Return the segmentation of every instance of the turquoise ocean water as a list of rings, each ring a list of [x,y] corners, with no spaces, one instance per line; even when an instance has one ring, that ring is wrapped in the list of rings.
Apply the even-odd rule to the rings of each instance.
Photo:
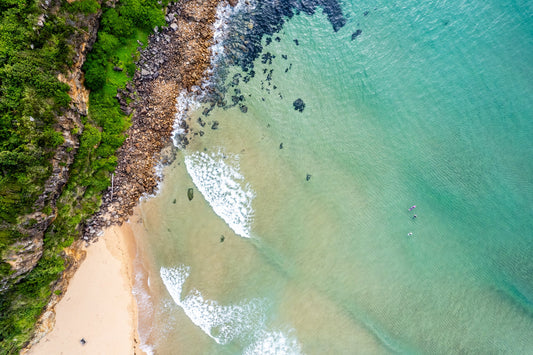
[[[529,1],[349,1],[339,2],[347,23],[335,32],[320,6],[314,15],[300,13],[287,20],[279,32],[262,38],[264,56],[254,60],[255,77],[232,86],[231,82],[246,75],[239,66],[228,66],[226,101],[242,94],[246,109],[217,107],[205,117],[202,107],[188,112],[194,137],[186,149],[179,150],[176,161],[164,170],[164,180],[158,195],[141,203],[142,220],[134,222],[144,271],[139,279],[149,293],[139,292],[142,337],[146,347],[159,354],[229,354],[478,353],[533,354],[533,4]],[[292,104],[299,98],[306,106],[301,113]],[[187,188],[193,188],[195,198],[188,200]]]

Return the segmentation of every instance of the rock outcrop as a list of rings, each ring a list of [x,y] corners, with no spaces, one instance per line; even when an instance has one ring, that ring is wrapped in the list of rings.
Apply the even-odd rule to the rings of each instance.
[[[134,112],[125,142],[118,152],[118,163],[113,180],[113,188],[108,190],[104,196],[100,211],[87,223],[83,238],[88,241],[98,235],[102,227],[117,223],[121,224],[128,219],[141,196],[153,193],[159,181],[155,169],[158,163],[172,160],[172,143],[171,138],[176,112],[176,99],[182,90],[191,90],[202,83],[210,65],[210,49],[213,42],[213,24],[216,18],[216,9],[221,0],[190,0],[168,5],[166,16],[167,26],[154,29],[154,33],[150,35],[147,48],[143,50],[139,47],[141,54],[137,64],[138,69],[134,77],[135,93],[130,89],[119,91],[117,99],[126,110],[125,98],[135,99],[133,103]],[[181,128],[187,132],[188,126],[184,121]]]
[[[69,178],[69,169],[74,160],[79,144],[79,137],[82,131],[81,116],[87,116],[89,94],[84,85],[84,75],[81,69],[87,54],[95,41],[101,12],[93,14],[77,14],[74,20],[75,27],[82,30],[75,32],[68,41],[75,51],[74,64],[67,74],[59,74],[58,79],[70,86],[69,96],[71,97],[71,105],[57,119],[55,130],[62,133],[64,141],[57,149],[52,159],[52,173],[45,183],[43,192],[38,198],[29,214],[19,217],[17,231],[28,237],[18,241],[7,248],[1,256],[3,261],[11,265],[11,273],[6,277],[0,279],[0,293],[34,268],[41,257],[44,233],[56,215],[56,202]],[[49,14],[59,10],[59,2],[43,1],[41,5]],[[43,27],[47,17],[42,15],[39,19]]]

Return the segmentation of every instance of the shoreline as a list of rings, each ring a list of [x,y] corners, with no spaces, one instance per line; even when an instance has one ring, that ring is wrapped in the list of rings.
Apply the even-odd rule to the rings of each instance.
[[[219,4],[236,5],[232,0],[191,0],[186,2],[172,3],[166,9],[167,26],[156,30],[148,37],[148,45],[145,49],[139,48],[140,56],[133,82],[117,92],[117,98],[121,104],[131,99],[134,110],[124,143],[117,153],[118,163],[114,176],[114,188],[110,188],[103,196],[100,210],[87,221],[81,238],[64,251],[68,265],[60,280],[53,286],[51,299],[37,322],[37,327],[31,340],[21,352],[30,354],[71,353],[130,353],[143,354],[138,330],[137,301],[133,292],[135,284],[134,265],[136,254],[136,243],[131,226],[124,222],[140,217],[133,211],[142,196],[151,195],[156,191],[161,179],[156,170],[159,164],[168,164],[173,161],[175,152],[172,139],[178,108],[176,102],[180,92],[192,93],[208,77],[211,64],[211,48],[214,43],[214,25]],[[179,125],[187,134],[189,125],[183,120]],[[182,145],[187,145],[187,138],[183,137]],[[81,339],[87,341],[82,346]]]
[[[141,354],[139,336],[137,332],[137,303],[131,291],[134,283],[133,262],[137,250],[133,232],[127,223],[121,226],[114,226],[106,229],[103,236],[94,243],[83,248],[87,256],[70,281],[67,289],[62,298],[55,307],[55,324],[51,332],[46,335],[26,353],[28,354],[50,354],[73,353],[83,354],[106,353],[123,354],[132,353]]]
[[[114,224],[121,224],[128,219],[141,196],[154,194],[161,179],[156,170],[159,164],[168,164],[173,161],[175,152],[172,137],[175,128],[178,111],[177,100],[181,92],[191,93],[198,89],[209,74],[211,66],[211,48],[214,43],[214,28],[218,5],[231,3],[225,0],[188,0],[190,1],[169,4],[166,17],[167,27],[155,30],[148,38],[148,45],[144,50],[139,46],[140,58],[137,63],[138,69],[133,79],[134,85],[128,85],[125,90],[119,90],[117,98],[121,103],[131,99],[134,110],[124,144],[117,151],[118,164],[114,174],[114,188],[109,190],[103,195],[101,208],[87,223],[84,229],[83,240],[88,241],[98,237],[100,230]],[[178,123],[185,133],[189,132],[188,123],[184,119]],[[180,144],[186,146],[189,140],[184,135]]]

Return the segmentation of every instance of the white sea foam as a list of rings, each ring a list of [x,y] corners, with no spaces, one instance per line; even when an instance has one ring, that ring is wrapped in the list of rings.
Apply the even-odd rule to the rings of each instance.
[[[134,261],[135,280],[132,290],[137,306],[138,312],[138,329],[140,340],[140,349],[145,353],[149,355],[154,354],[154,349],[152,345],[148,344],[148,339],[152,333],[151,320],[154,311],[153,302],[150,294],[144,284],[146,282],[149,290],[150,283],[147,274],[143,268],[138,255],[137,255]]]
[[[188,92],[186,90],[182,90],[176,99],[176,112],[174,121],[173,128],[172,138],[174,146],[179,147],[181,146],[181,138],[187,133],[182,127],[182,123],[186,121],[189,111],[192,111],[196,109],[200,106],[198,93],[196,91]]]
[[[219,151],[215,153],[208,154],[204,152],[196,152],[185,157],[185,162],[188,172],[197,188],[212,207],[216,214],[222,218],[238,236],[248,238],[252,237],[250,233],[254,211],[252,207],[252,202],[255,196],[255,193],[248,183],[245,183],[244,178],[240,173],[238,156],[234,155],[227,155]]]
[[[257,328],[263,328],[265,321],[265,301],[260,299],[254,299],[247,301],[243,301],[235,305],[220,305],[217,301],[205,299],[199,290],[193,289],[186,295],[182,297],[183,286],[190,273],[190,268],[182,266],[175,268],[161,268],[160,273],[166,287],[176,304],[180,306],[195,325],[199,327],[219,344],[226,344],[237,338],[241,338],[250,334],[254,334]]]
[[[255,1],[245,0],[241,0],[233,7],[228,3],[219,3],[216,14],[216,19],[213,25],[214,34],[213,36],[214,44],[211,48],[211,63],[213,68],[216,63],[224,54],[224,40],[226,39],[230,29],[230,18],[243,11],[249,13],[255,6]]]
[[[226,344],[234,340],[250,345],[246,347],[244,354],[248,355],[257,354],[302,354],[302,349],[292,329],[286,332],[268,329],[266,325],[267,315],[267,300],[257,298],[242,301],[235,305],[220,305],[217,301],[205,299],[199,290],[193,289],[183,296],[183,287],[190,274],[190,267],[181,265],[173,268],[160,268],[160,275],[167,289],[175,303],[182,308],[191,321],[219,344]]]
[[[253,355],[257,354],[266,355],[277,355],[281,354],[292,355],[302,354],[302,349],[296,337],[292,335],[292,331],[287,333],[278,330],[276,331],[262,331],[255,335],[259,339],[244,350],[243,355]]]

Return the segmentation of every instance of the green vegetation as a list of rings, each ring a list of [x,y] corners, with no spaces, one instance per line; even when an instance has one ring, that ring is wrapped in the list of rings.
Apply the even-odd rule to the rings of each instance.
[[[0,4],[0,74],[0,220],[15,224],[17,216],[27,212],[43,188],[43,183],[50,174],[50,159],[58,145],[62,144],[62,135],[53,128],[56,114],[69,105],[68,86],[57,80],[57,72],[66,69],[66,64],[72,63],[72,50],[65,39],[74,31],[62,17],[50,13],[43,27],[36,26],[39,11],[35,1],[1,1]],[[0,243],[9,242],[14,236],[10,235]]]
[[[96,13],[100,8],[100,4],[95,0],[77,0],[79,1],[75,1],[70,4],[64,4],[64,7],[66,11],[73,13],[93,14]]]
[[[70,178],[57,203],[56,218],[45,233],[43,254],[36,267],[0,295],[0,354],[15,354],[28,341],[35,322],[51,296],[51,288],[66,266],[61,252],[78,237],[84,221],[98,210],[103,192],[110,185],[110,177],[117,163],[115,152],[125,139],[124,132],[130,121],[121,111],[115,96],[119,87],[124,87],[135,71],[134,58],[138,40],[145,42],[148,34],[155,26],[164,24],[164,14],[156,0],[122,0],[115,8],[104,8],[97,40],[83,68],[86,74],[86,86],[91,89],[88,117],[82,117],[83,128],[80,138],[80,145],[70,171]],[[47,11],[42,28],[37,24],[43,17],[37,0],[1,0],[0,8],[0,255],[14,242],[25,237],[16,227],[19,217],[31,212],[36,199],[43,192],[43,183],[51,174],[50,160],[58,146],[63,143],[62,134],[54,129],[55,120],[68,106],[70,99],[67,94],[69,87],[57,80],[57,74],[66,71],[73,62],[74,52],[68,41],[76,31],[84,30],[71,25],[75,15],[96,13],[100,8],[100,3],[94,0],[79,0],[69,5],[66,1],[55,0],[55,11]],[[12,273],[9,263],[1,262],[0,277]],[[49,215],[53,212],[49,205],[41,211]],[[114,71],[113,67],[121,67],[124,71]]]

